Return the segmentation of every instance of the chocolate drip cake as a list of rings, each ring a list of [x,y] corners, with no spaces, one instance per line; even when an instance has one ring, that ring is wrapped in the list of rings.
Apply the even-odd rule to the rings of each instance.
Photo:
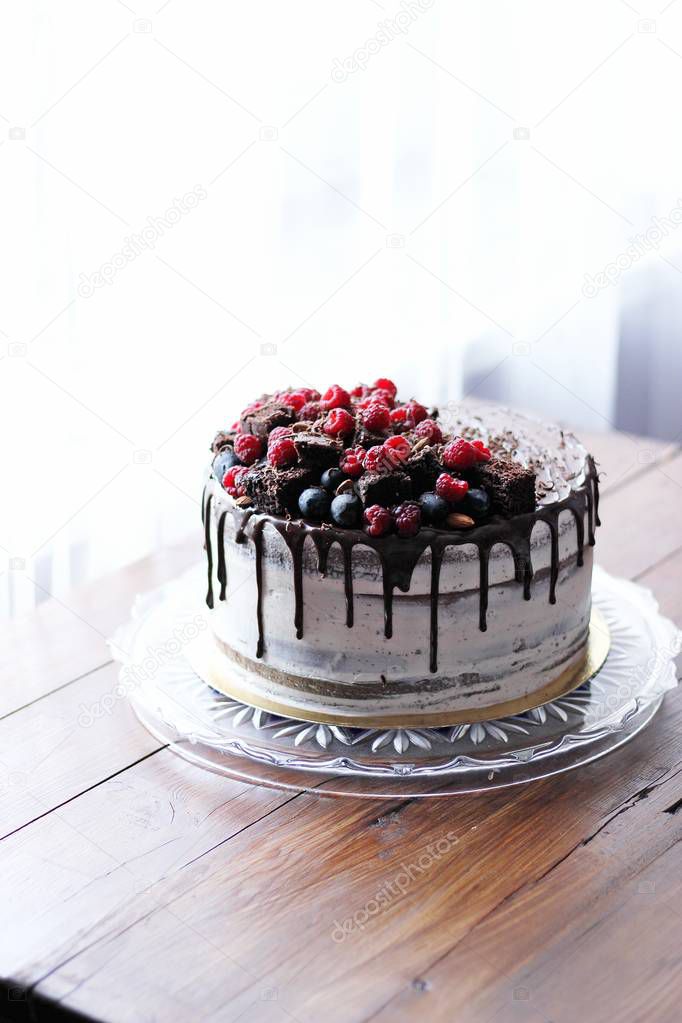
[[[429,410],[414,400],[399,402],[393,382],[382,378],[371,387],[288,390],[264,396],[247,407],[236,424],[216,435],[202,503],[212,626],[209,651],[200,671],[209,683],[246,702],[293,717],[350,724],[439,724],[537,705],[578,683],[587,654],[591,609],[592,550],[598,517],[598,479],[594,461],[572,434],[498,406],[469,404]]]

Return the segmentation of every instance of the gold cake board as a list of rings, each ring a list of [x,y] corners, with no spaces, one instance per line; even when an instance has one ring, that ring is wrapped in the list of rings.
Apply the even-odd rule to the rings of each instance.
[[[571,666],[541,688],[523,697],[486,706],[459,711],[425,713],[414,715],[365,715],[317,712],[269,699],[239,684],[235,679],[226,677],[224,657],[210,633],[204,633],[197,641],[190,644],[186,652],[191,667],[202,680],[223,694],[240,702],[282,717],[342,727],[381,728],[431,728],[493,720],[522,713],[567,695],[594,677],[604,664],[611,645],[609,626],[600,611],[593,606],[584,658],[578,665]]]

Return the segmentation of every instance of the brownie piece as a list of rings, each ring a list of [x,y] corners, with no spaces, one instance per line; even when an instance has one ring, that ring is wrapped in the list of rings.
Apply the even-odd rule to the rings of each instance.
[[[412,492],[409,478],[403,471],[389,474],[366,473],[356,482],[356,491],[366,507],[377,504],[387,507],[397,504],[409,498]]]
[[[294,443],[301,465],[307,468],[315,469],[321,472],[328,468],[338,465],[343,448],[342,442],[334,438],[310,432],[300,432],[294,434]]]
[[[536,507],[535,482],[536,478],[535,472],[516,463],[493,457],[489,462],[479,464],[471,473],[472,481],[476,486],[484,487],[491,499],[491,510],[493,514],[498,514],[508,518],[518,515],[534,511]]]
[[[298,498],[304,489],[316,482],[315,473],[309,469],[297,467],[286,469],[278,469],[269,465],[259,465],[252,468],[244,478],[244,485],[247,495],[252,498],[258,511],[274,515],[290,514],[298,517]]]
[[[418,498],[422,493],[433,491],[437,478],[444,470],[437,452],[431,447],[425,447],[410,456],[405,466],[405,470],[411,479],[413,494]]]
[[[294,409],[275,401],[268,401],[260,408],[246,413],[240,420],[242,433],[253,434],[265,442],[269,433],[276,427],[289,425],[295,421],[296,414]]]
[[[215,436],[211,446],[211,452],[216,453],[224,448],[224,447],[233,445],[235,435],[235,431],[231,430],[227,430],[223,431],[219,431]]]

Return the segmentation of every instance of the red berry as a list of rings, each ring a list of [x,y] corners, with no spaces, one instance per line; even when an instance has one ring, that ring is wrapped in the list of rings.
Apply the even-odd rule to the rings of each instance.
[[[407,502],[403,503],[393,510],[393,515],[396,531],[400,537],[410,537],[415,535],[419,530],[421,522],[421,510],[419,505],[415,502]]]
[[[408,417],[408,409],[404,406],[400,406],[400,407],[393,409],[390,414],[391,423],[397,427],[403,426],[407,423]]]
[[[456,438],[449,443],[444,449],[442,458],[444,464],[447,468],[466,469],[470,468],[476,464],[479,460],[486,460],[481,455],[478,449],[470,442],[462,438]]]
[[[327,411],[339,408],[350,408],[350,396],[346,390],[337,385],[333,385],[327,389],[322,397],[320,403],[323,410]]]
[[[258,459],[262,452],[262,443],[259,438],[251,434],[240,434],[235,437],[234,446],[234,450],[237,457],[244,465],[250,465]]]
[[[365,455],[364,463],[364,467],[367,472],[383,474],[390,472],[391,466],[386,456],[386,452],[383,445],[377,445],[370,448]]]
[[[300,389],[298,390],[282,392],[280,396],[280,401],[285,405],[292,408],[296,411],[299,411],[308,400],[306,390]]]
[[[372,391],[370,397],[372,401],[381,403],[386,405],[389,409],[393,407],[394,403],[394,396],[390,391],[378,388]]]
[[[278,468],[284,468],[296,463],[297,459],[297,452],[293,440],[287,437],[282,437],[269,445],[267,457],[270,464]]]
[[[463,480],[457,479],[447,473],[442,473],[437,479],[435,487],[435,491],[438,496],[449,502],[454,503],[461,501],[465,496],[469,488],[468,483]]]
[[[359,384],[351,390],[350,394],[352,398],[358,399],[366,397],[370,393],[370,389],[367,385],[363,384]]]
[[[334,408],[329,412],[323,427],[323,432],[330,436],[346,436],[351,434],[355,428],[355,422],[353,417],[347,410],[340,408]]]
[[[362,446],[357,446],[353,448],[349,448],[344,451],[344,457],[352,456],[363,465],[367,452]]]
[[[320,417],[321,413],[321,407],[319,401],[308,401],[298,410],[298,421],[314,421]]]
[[[368,405],[361,413],[362,422],[368,430],[379,433],[385,431],[390,426],[390,414],[389,410],[384,404],[373,402]]]
[[[396,435],[389,438],[384,442],[383,447],[387,462],[394,468],[403,464],[409,459],[411,452],[411,446],[405,437]]]
[[[432,419],[427,418],[421,421],[416,427],[414,433],[416,437],[423,438],[427,438],[431,444],[442,443],[443,439],[443,434],[438,424]]]
[[[415,426],[424,420],[428,417],[428,413],[425,407],[412,399],[407,405],[409,421]]]
[[[259,399],[252,402],[243,409],[241,414],[241,418],[258,410],[264,405],[264,400]]]
[[[232,466],[225,474],[222,481],[223,486],[230,496],[236,498],[244,495],[245,492],[243,484],[243,478],[248,471],[247,466]]]
[[[366,530],[367,534],[373,537],[379,537],[389,532],[392,526],[392,516],[389,510],[379,505],[373,505],[364,510],[364,518],[366,525]]]
[[[482,441],[478,440],[471,443],[477,452],[477,460],[484,462],[490,460],[491,456],[490,450],[484,445]]]
[[[343,454],[340,464],[341,470],[354,480],[360,477],[364,471],[363,461],[365,452],[362,448],[351,449],[346,450]],[[362,451],[362,457],[356,453]]]
[[[373,388],[384,390],[390,393],[392,399],[395,399],[397,392],[397,386],[389,378],[379,378],[374,383]]]
[[[277,441],[283,438],[291,437],[292,433],[291,428],[286,426],[280,426],[274,428],[268,436],[268,448]]]

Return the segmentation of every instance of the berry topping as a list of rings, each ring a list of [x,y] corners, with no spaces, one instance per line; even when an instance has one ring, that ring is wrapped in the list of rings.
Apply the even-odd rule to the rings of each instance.
[[[260,439],[251,434],[239,434],[235,437],[234,446],[234,450],[241,463],[245,465],[251,465],[259,458],[262,453],[262,443]]]
[[[288,437],[281,437],[269,445],[268,450],[267,457],[270,464],[277,468],[284,468],[295,464],[297,460],[297,452],[293,440]]]
[[[393,400],[395,399],[397,392],[397,387],[394,382],[387,378],[379,378],[374,382],[373,387],[374,390],[380,389],[388,392]]]
[[[320,417],[321,413],[321,406],[319,401],[307,401],[298,411],[298,421],[314,421]]]
[[[414,431],[415,437],[422,438],[426,438],[431,444],[442,443],[443,439],[443,435],[439,425],[432,419],[428,418],[421,421],[416,427]]]
[[[364,515],[364,520],[366,524],[365,530],[371,537],[379,537],[389,532],[392,527],[393,521],[390,511],[380,505],[376,504],[365,509]]]
[[[294,391],[282,392],[280,396],[281,403],[293,408],[297,412],[301,409],[308,399],[307,390],[300,389]]]
[[[408,421],[408,410],[404,405],[391,410],[390,415],[391,423],[398,428],[406,425]]]
[[[333,408],[329,413],[323,427],[324,432],[329,436],[347,436],[353,433],[355,426],[355,422],[352,415],[346,410],[342,408]]]
[[[273,428],[268,437],[268,448],[277,441],[283,438],[288,438],[292,436],[292,432],[290,427],[281,426]]]
[[[367,385],[363,384],[359,384],[351,390],[350,394],[352,398],[359,399],[366,397],[370,393],[370,389]]]
[[[332,467],[323,472],[320,480],[321,486],[329,491],[334,493],[338,487],[344,480],[348,478],[346,473],[340,468]]]
[[[370,397],[372,401],[386,405],[389,409],[393,407],[394,403],[394,396],[390,391],[383,389],[376,389],[371,392]]]
[[[364,462],[364,467],[367,472],[374,473],[380,473],[390,472],[391,466],[386,456],[386,452],[383,445],[375,445],[367,451]]]
[[[469,469],[479,462],[490,460],[490,451],[479,441],[471,442],[462,438],[455,438],[444,448],[442,459],[444,464],[447,468],[458,469]]]
[[[362,411],[361,416],[363,424],[367,429],[373,432],[378,433],[384,432],[390,425],[390,413],[387,406],[378,402],[372,402]]]
[[[332,519],[335,524],[344,528],[352,528],[360,524],[362,513],[362,503],[359,497],[353,493],[348,492],[339,495],[334,498],[331,504],[331,515]]]
[[[425,492],[419,499],[422,515],[425,522],[435,525],[442,522],[448,513],[448,505],[446,500],[432,492]]]
[[[235,498],[244,496],[245,492],[243,484],[243,478],[248,471],[247,466],[235,466],[227,470],[222,480],[222,484],[229,495]]]
[[[470,488],[465,497],[461,510],[476,519],[484,518],[490,513],[491,501],[489,494],[484,490],[480,488]]]
[[[213,462],[213,473],[218,480],[222,480],[227,470],[240,463],[232,448],[226,447],[219,451]]]
[[[349,449],[345,451],[340,464],[340,467],[346,475],[353,479],[357,479],[364,471],[363,461],[356,451],[362,451],[362,457],[364,460],[364,449]]]
[[[384,451],[385,457],[391,467],[396,468],[403,464],[409,459],[411,452],[411,446],[405,437],[399,436],[394,436],[387,439],[382,446]]]
[[[300,512],[303,517],[317,521],[321,521],[329,515],[331,500],[329,493],[321,487],[311,487],[306,489],[301,493],[298,503]]]
[[[333,385],[327,389],[322,397],[320,403],[322,409],[326,411],[339,408],[349,408],[351,403],[349,393],[338,385]]]
[[[408,501],[403,503],[393,510],[393,515],[396,531],[399,536],[407,538],[416,535],[420,527],[421,521],[421,510],[419,505],[415,502]]]
[[[468,483],[463,480],[457,479],[447,473],[442,473],[437,479],[435,487],[436,494],[447,502],[454,503],[461,501],[466,496],[468,489]]]
[[[407,406],[409,421],[415,426],[424,420],[428,418],[428,413],[425,407],[419,403],[411,399]]]

